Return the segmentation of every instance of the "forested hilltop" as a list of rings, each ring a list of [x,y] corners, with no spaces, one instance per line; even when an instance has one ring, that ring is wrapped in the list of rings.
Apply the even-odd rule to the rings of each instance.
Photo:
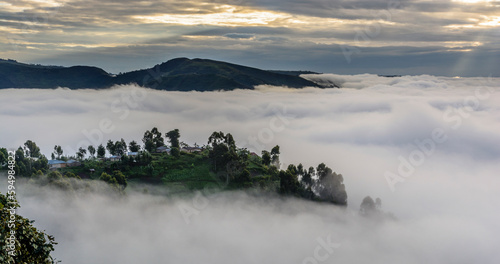
[[[188,193],[209,187],[224,190],[246,189],[251,188],[318,201],[328,202],[338,205],[347,205],[347,197],[342,175],[336,173],[323,163],[308,168],[301,164],[295,165],[291,164],[285,169],[281,169],[280,157],[280,147],[276,146],[269,150],[264,150],[259,154],[251,152],[244,148],[239,148],[230,133],[214,132],[209,137],[206,145],[200,146],[196,144],[192,146],[180,141],[180,132],[177,128],[164,134],[156,128],[144,132],[142,144],[132,141],[128,143],[122,139],[115,142],[109,140],[105,145],[82,147],[75,153],[67,155],[59,144],[55,146],[49,161],[41,152],[35,142],[29,140],[15,151],[15,172],[17,176],[29,177],[35,180],[39,179],[40,184],[54,186],[64,189],[71,189],[75,180],[83,179],[104,181],[113,186],[116,191],[126,193],[127,185],[137,183],[146,183],[164,187],[172,194]],[[8,157],[7,150],[3,147],[0,151],[0,164],[6,169]]]
[[[135,84],[153,89],[173,91],[211,91],[241,89],[252,89],[258,85],[286,86],[291,88],[314,87],[324,87],[318,84],[300,77],[297,72],[277,71],[269,71],[225,62],[203,59],[176,58],[157,65],[151,68],[116,74],[110,74],[100,68],[88,66],[77,66],[67,67],[26,64],[11,60],[0,60],[0,88],[51,88],[66,87],[72,89],[79,89],[86,88],[99,89],[108,88],[114,85]],[[334,85],[329,87],[338,87]]]

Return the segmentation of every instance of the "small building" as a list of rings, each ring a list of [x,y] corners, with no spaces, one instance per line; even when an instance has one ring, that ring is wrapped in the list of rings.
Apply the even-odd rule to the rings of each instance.
[[[70,159],[72,160],[68,160],[66,163],[68,168],[69,167],[74,167],[82,165],[80,164],[82,163],[76,160]]]
[[[170,150],[172,150],[166,146],[163,146],[156,148],[156,153],[166,153],[170,154]]]
[[[183,152],[192,153],[197,153],[202,151],[202,149],[198,147],[184,147],[180,150]]]
[[[128,151],[127,156],[135,157],[138,156],[139,153],[137,152],[129,152]]]
[[[48,163],[49,169],[54,170],[54,169],[63,168],[67,166],[67,163],[65,161],[59,160],[49,160]]]
[[[121,159],[121,157],[119,156],[113,156],[109,157],[109,160],[112,161],[120,161]]]

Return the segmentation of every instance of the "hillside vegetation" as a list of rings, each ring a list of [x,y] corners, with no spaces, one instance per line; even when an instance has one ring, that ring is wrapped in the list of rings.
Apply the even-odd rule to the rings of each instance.
[[[314,87],[322,87],[313,82],[294,75],[273,71],[269,71],[218,61],[203,59],[176,58],[150,68],[112,75],[97,67],[83,66],[66,67],[34,65],[21,63],[11,60],[0,60],[0,88],[51,88],[66,87],[72,89],[90,88],[99,89],[110,87],[114,85],[135,83],[141,86],[155,89],[173,91],[209,91],[243,89],[252,89],[257,85],[287,86],[291,88]]]

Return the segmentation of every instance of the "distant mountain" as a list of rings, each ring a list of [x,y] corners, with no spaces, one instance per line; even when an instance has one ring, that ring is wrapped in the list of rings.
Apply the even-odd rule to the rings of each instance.
[[[296,72],[285,72],[269,71],[218,61],[203,59],[176,58],[151,68],[124,73],[117,75],[112,75],[97,67],[81,66],[65,67],[24,64],[11,60],[0,60],[0,88],[48,88],[67,87],[72,89],[89,88],[107,88],[113,85],[135,83],[142,86],[161,90],[178,91],[205,91],[241,89],[252,89],[257,85],[287,86],[292,88],[313,87],[325,88],[318,84],[300,77]]]

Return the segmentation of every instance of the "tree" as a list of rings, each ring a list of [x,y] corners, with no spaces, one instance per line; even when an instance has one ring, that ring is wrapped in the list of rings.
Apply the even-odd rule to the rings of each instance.
[[[212,160],[214,167],[214,171],[218,171],[224,169],[228,163],[232,161],[237,159],[236,149],[235,142],[231,134],[225,134],[222,132],[213,132],[209,138],[208,143],[211,147],[209,152],[209,156]]]
[[[177,158],[180,157],[180,149],[178,147],[174,147],[170,149],[170,155],[172,155],[172,156]]]
[[[281,194],[285,194],[289,195],[293,194],[297,194],[299,189],[299,184],[297,178],[297,176],[293,174],[293,172],[289,170],[285,171],[281,170],[279,173],[280,182],[280,186],[279,190]]]
[[[313,185],[313,181],[312,177],[314,176],[315,172],[314,167],[310,167],[308,171],[305,171],[304,169],[304,174],[301,179],[301,182],[307,187],[311,187]]]
[[[144,149],[151,153],[155,151],[156,147],[155,149],[155,145],[153,141],[146,141],[145,144]]]
[[[180,134],[179,129],[175,129],[166,133],[166,137],[168,137],[172,148],[180,148],[179,140],[180,136]]]
[[[125,189],[127,185],[127,180],[125,175],[119,170],[115,170],[113,173],[113,177],[115,178],[117,183],[123,188],[121,189]]]
[[[150,132],[149,130],[144,133],[143,140],[142,140],[145,145],[145,149],[149,152],[153,152],[155,149],[164,145],[164,140],[161,133],[155,126]]]
[[[114,156],[115,154],[116,156],[115,144],[112,140],[108,140],[107,145],[106,143],[106,148],[110,154]]]
[[[151,130],[151,134],[153,135],[153,138],[152,138],[156,148],[166,145],[164,143],[164,138],[163,140],[162,133],[155,127]]]
[[[305,171],[303,166],[300,162],[299,165],[297,167],[297,173],[299,176],[303,176],[305,173]]]
[[[87,151],[87,150],[81,147],[80,147],[77,153],[76,154],[79,159],[84,159],[82,158],[86,155]]]
[[[318,176],[320,180],[321,180],[333,171],[329,168],[323,163],[322,163],[318,165],[316,169],[317,173]]]
[[[270,154],[271,154],[272,162],[271,160],[272,165],[278,167],[276,168],[280,168],[280,163],[279,158],[280,152],[280,148],[277,144],[275,147],[273,147]]]
[[[271,157],[269,152],[265,150],[263,150],[262,153],[262,164],[268,166],[270,165],[271,161]]]
[[[91,145],[88,146],[88,151],[92,158],[94,158],[96,151],[95,147],[94,147]]]
[[[138,145],[136,141],[131,141],[129,144],[129,148],[130,152],[138,152],[140,150],[140,146]]]
[[[106,151],[105,147],[101,144],[100,144],[97,149],[97,157],[100,158],[104,158],[106,153]]]
[[[363,200],[360,206],[360,213],[364,215],[366,215],[373,214],[376,210],[376,206],[374,201],[370,196],[366,196]]]
[[[54,237],[46,234],[33,226],[33,221],[16,214],[11,214],[11,208],[16,209],[20,207],[14,196],[7,196],[0,193],[0,232],[2,239],[0,239],[0,259],[2,259],[2,263],[27,263],[52,264],[57,262],[49,255],[54,249],[55,242]],[[15,256],[8,255],[8,252],[11,248],[12,243]],[[10,220],[14,217],[15,221],[13,224]],[[11,239],[11,235],[15,237],[15,241]]]
[[[24,144],[26,152],[27,152],[26,155],[30,157],[39,157],[40,155],[40,149],[36,144],[36,143],[30,140],[27,140]]]
[[[117,170],[115,170],[111,175],[104,172],[101,175],[99,179],[113,186],[119,190],[123,190],[125,189],[127,185],[127,181],[126,177],[121,171]]]
[[[292,164],[289,164],[289,165],[287,169],[288,170],[291,172],[293,173],[291,174],[298,175],[298,170],[296,166]]]
[[[317,170],[318,181],[316,183],[316,189],[321,199],[331,202],[335,204],[343,205],[347,205],[347,194],[345,190],[345,186],[343,183],[343,176],[334,172],[323,163],[318,165]]]
[[[103,172],[100,177],[99,179],[115,187],[118,187],[118,183],[116,179],[110,175],[105,172]]]
[[[58,157],[56,158],[59,159],[60,159],[63,153],[63,150],[61,146],[59,145],[55,145],[53,154]]]
[[[246,169],[243,169],[241,173],[240,173],[236,179],[236,182],[242,184],[246,184],[251,182],[250,172],[245,168]]]
[[[114,147],[115,155],[120,156],[124,155],[127,151],[127,145],[124,139],[123,138],[119,141],[117,141],[114,143]]]

